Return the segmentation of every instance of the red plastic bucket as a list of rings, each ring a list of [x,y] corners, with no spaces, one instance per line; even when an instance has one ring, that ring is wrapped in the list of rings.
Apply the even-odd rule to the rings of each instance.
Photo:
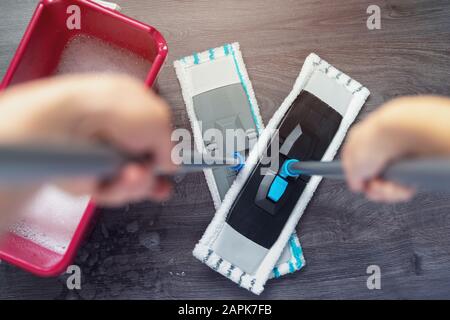
[[[4,89],[11,85],[49,76],[53,74],[59,62],[64,49],[68,42],[74,37],[81,34],[94,37],[137,54],[152,64],[145,81],[146,86],[152,87],[168,53],[166,41],[158,31],[152,27],[132,19],[88,0],[44,0],[39,3],[35,12],[0,86],[0,90]],[[0,245],[0,259],[8,262],[40,276],[55,276],[61,274],[72,261],[81,242],[89,227],[94,214],[95,205],[90,201],[83,215],[64,254],[60,254],[37,244],[29,240],[12,233],[7,234]],[[77,5],[81,10],[81,29],[70,30],[66,24],[68,16],[67,8],[72,5]]]

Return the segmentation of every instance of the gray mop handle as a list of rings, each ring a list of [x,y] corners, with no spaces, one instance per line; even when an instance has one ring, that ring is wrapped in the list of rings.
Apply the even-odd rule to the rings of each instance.
[[[399,183],[403,185],[425,190],[436,191],[450,191],[450,158],[420,158],[416,159],[408,159],[395,162],[388,166],[380,177],[386,180]],[[299,161],[291,164],[289,169],[302,174],[322,176],[326,178],[337,179],[345,179],[344,172],[340,161],[322,162],[309,161],[303,162]]]
[[[22,145],[0,145],[0,185],[31,182],[57,178],[84,177],[107,178],[114,176],[124,164],[132,162],[140,162],[150,159],[145,155],[135,156],[123,153],[108,146],[100,145],[81,144],[63,145],[59,144],[37,145]],[[183,163],[175,174],[200,171],[205,167],[232,166],[237,164],[234,158],[215,159],[206,155],[195,152],[186,152],[182,158]],[[165,176],[165,171],[157,169],[158,174]]]

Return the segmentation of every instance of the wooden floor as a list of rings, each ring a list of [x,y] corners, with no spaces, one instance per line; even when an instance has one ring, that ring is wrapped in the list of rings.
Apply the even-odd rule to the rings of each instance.
[[[168,40],[170,56],[159,79],[160,94],[172,105],[176,126],[189,128],[188,120],[172,64],[173,60],[192,53],[238,40],[266,123],[290,90],[306,56],[313,51],[372,90],[371,95],[359,117],[363,118],[387,99],[400,95],[430,93],[450,95],[450,2],[446,0],[359,0],[337,1],[295,0],[229,0],[219,1],[117,0],[126,14],[157,27]],[[308,265],[300,272],[269,282],[260,298],[266,299],[345,298],[450,298],[450,201],[447,195],[420,195],[411,203],[391,206],[371,204],[359,196],[351,194],[341,182],[326,181],[321,184],[297,227]],[[131,298],[206,299],[257,298],[211,270],[192,257],[192,250],[215,213],[203,175],[197,174],[188,177],[176,186],[176,193],[172,200],[161,205],[146,203],[102,212],[93,233],[79,252],[76,262],[83,269],[82,291],[70,291],[65,286],[66,277],[43,279],[35,277],[5,263],[0,264],[0,298],[80,299]],[[0,72],[4,73],[35,6],[35,0],[0,0]],[[366,26],[366,9],[371,4],[379,4],[382,14],[382,30],[369,31]],[[382,290],[368,290],[366,268],[373,264],[380,265]]]

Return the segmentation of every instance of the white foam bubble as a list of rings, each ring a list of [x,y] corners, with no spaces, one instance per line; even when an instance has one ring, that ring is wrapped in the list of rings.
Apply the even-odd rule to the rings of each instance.
[[[83,35],[78,35],[69,41],[62,53],[60,60],[55,72],[56,75],[79,73],[91,73],[95,72],[106,73],[122,73],[130,75],[144,81],[151,67],[151,63],[142,57],[130,51],[91,36]]]
[[[52,185],[45,185],[26,203],[20,215],[21,219],[10,228],[12,232],[57,253],[64,254],[82,217],[87,207],[89,200],[89,196],[73,196]]]

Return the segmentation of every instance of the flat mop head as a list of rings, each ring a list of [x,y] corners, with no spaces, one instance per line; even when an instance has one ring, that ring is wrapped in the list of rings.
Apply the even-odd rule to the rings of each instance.
[[[274,267],[320,181],[320,177],[290,179],[282,174],[280,169],[284,162],[292,159],[329,161],[333,159],[347,131],[370,93],[367,89],[314,54],[310,54],[307,58],[291,92],[276,112],[248,157],[244,168],[237,177],[210,225],[194,250],[194,256],[218,272],[245,288],[256,294],[260,294]],[[279,166],[267,168],[266,173],[262,173],[266,165],[261,160],[268,149],[279,150]],[[279,140],[272,140],[276,132],[279,136]]]
[[[249,79],[238,43],[232,43],[188,56],[174,62],[194,135],[195,142],[198,150],[204,152],[214,152],[221,147],[210,138],[206,138],[208,130],[215,129],[225,138],[227,130],[245,132],[249,140],[258,138],[264,127],[257,102]],[[297,271],[305,265],[305,261],[297,234],[294,232],[274,267],[271,277],[277,278],[283,275]],[[205,176],[216,210],[218,209],[235,179],[239,170],[232,170],[228,168],[204,169]],[[233,154],[226,154],[227,158],[235,154],[242,159],[246,159],[251,148],[251,144],[231,150]]]

